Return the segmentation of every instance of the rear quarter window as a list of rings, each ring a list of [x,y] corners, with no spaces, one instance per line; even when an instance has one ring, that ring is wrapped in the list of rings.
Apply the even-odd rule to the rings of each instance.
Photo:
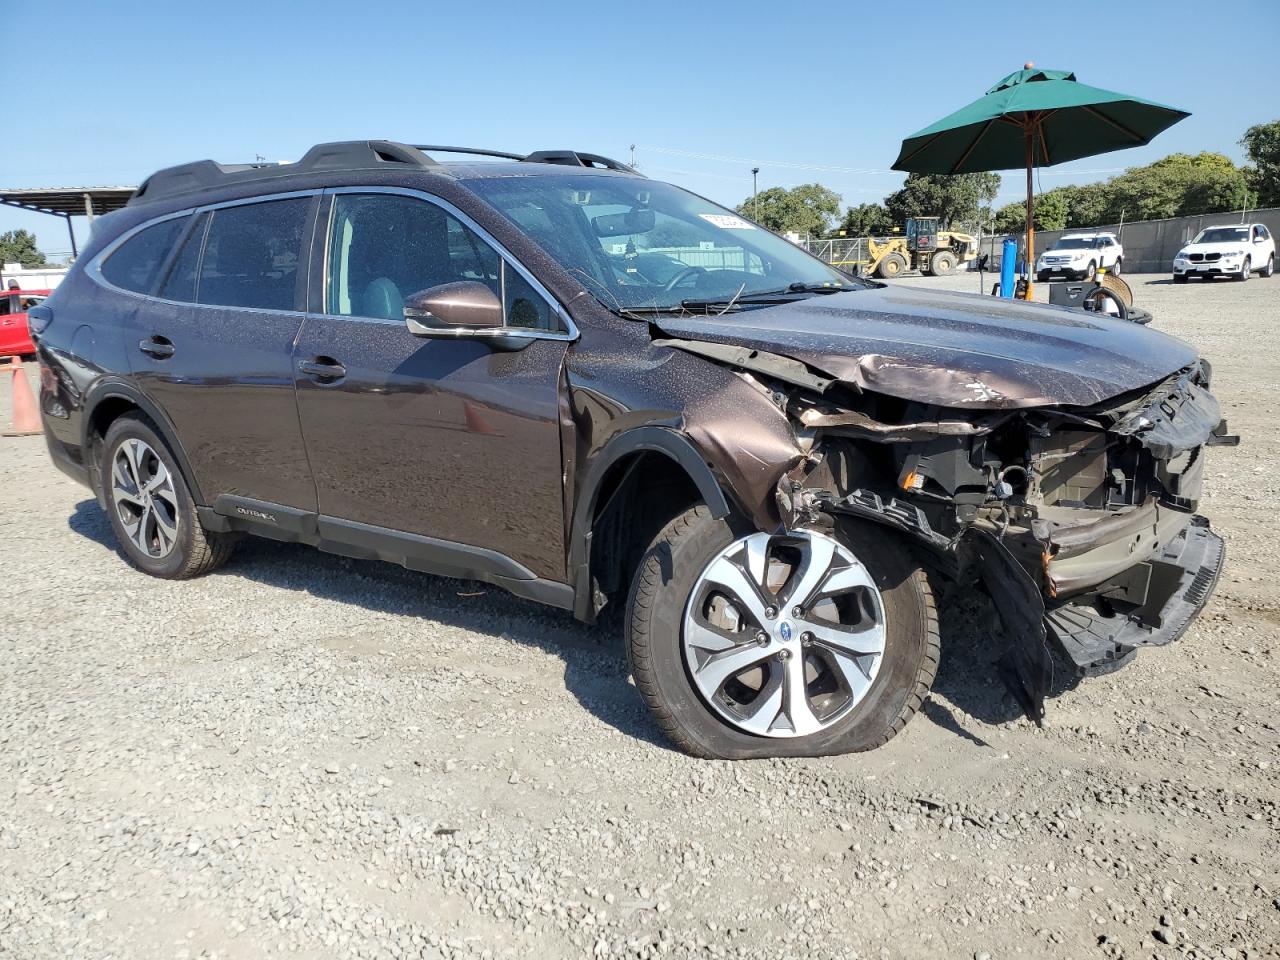
[[[176,217],[147,227],[128,239],[103,262],[100,273],[109,283],[129,291],[146,294],[151,292],[160,269],[187,221],[188,217]]]

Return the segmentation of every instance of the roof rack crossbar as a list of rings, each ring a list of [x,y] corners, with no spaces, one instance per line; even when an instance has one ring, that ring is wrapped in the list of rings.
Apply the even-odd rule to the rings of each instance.
[[[615,160],[598,154],[569,150],[542,150],[530,154],[522,158],[525,162],[537,162],[586,167],[598,167],[640,176],[634,168]]]

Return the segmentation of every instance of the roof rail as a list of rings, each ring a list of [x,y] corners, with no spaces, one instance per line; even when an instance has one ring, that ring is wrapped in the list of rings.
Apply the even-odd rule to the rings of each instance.
[[[530,154],[522,158],[525,162],[537,162],[586,167],[597,167],[641,176],[637,170],[616,160],[597,154],[567,150],[542,150]]]
[[[414,145],[385,140],[360,140],[317,144],[295,163],[220,164],[210,160],[197,161],[160,170],[145,179],[130,198],[129,205],[172,197],[223,184],[263,180],[325,170],[369,169],[394,164],[405,164],[438,173],[447,173],[448,169],[424,151],[480,155],[525,162],[536,162],[605,169],[641,176],[630,166],[597,154],[564,150],[542,150],[527,155],[469,147]]]
[[[471,155],[488,156],[518,161],[526,159],[524,155],[510,152],[491,150],[479,148],[432,145],[415,145],[417,150]]]
[[[131,197],[129,204],[148,202],[225,184],[261,180],[323,170],[376,168],[391,164],[405,164],[436,172],[445,172],[445,168],[417,147],[386,140],[365,140],[317,144],[295,163],[220,164],[210,160],[198,161],[160,170],[144,180]]]

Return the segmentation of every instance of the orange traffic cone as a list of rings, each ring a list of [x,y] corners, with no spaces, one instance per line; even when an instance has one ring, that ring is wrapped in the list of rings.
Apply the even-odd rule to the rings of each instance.
[[[12,428],[8,431],[4,432],[3,436],[24,436],[40,434],[42,430],[35,398],[30,385],[27,380],[22,361],[17,357],[12,357],[8,366],[12,376]]]

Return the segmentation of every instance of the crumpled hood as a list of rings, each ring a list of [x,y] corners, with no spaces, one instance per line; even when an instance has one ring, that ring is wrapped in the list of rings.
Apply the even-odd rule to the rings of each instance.
[[[1198,359],[1196,351],[1181,341],[1137,324],[1079,311],[981,295],[930,291],[891,285],[809,298],[786,304],[716,316],[660,317],[653,322],[669,337],[737,345],[790,357],[849,385],[900,398],[951,407],[975,409],[1001,409],[1057,405],[1088,406],[1159,381]]]

